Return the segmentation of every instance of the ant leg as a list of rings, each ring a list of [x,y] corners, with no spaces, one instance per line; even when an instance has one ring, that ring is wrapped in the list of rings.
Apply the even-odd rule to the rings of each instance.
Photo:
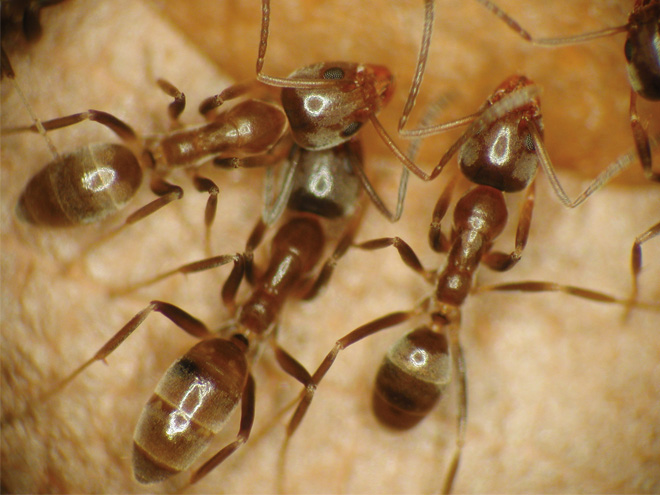
[[[262,212],[262,220],[267,226],[271,225],[280,217],[288,202],[293,188],[294,180],[298,171],[298,167],[300,162],[301,150],[298,146],[289,147],[289,155],[277,197],[273,200],[274,178],[274,173],[272,167],[267,168],[265,184],[264,185],[264,206]]]
[[[637,154],[642,165],[645,177],[650,180],[660,182],[660,173],[653,172],[652,167],[652,161],[651,146],[647,131],[639,120],[636,103],[637,99],[637,93],[632,88],[631,91],[629,117],[636,148]]]
[[[363,188],[376,208],[378,209],[380,213],[393,223],[399,220],[402,214],[407,186],[408,182],[409,172],[407,168],[403,167],[399,183],[397,202],[395,212],[392,214],[378,194],[369,180],[363,168],[363,161],[360,148],[355,141],[349,141],[346,146],[348,157],[353,169],[360,180]]]
[[[453,484],[458,470],[463,447],[465,442],[467,423],[467,380],[466,365],[463,350],[458,338],[458,328],[453,328],[449,327],[449,332],[453,365],[457,372],[459,382],[458,387],[458,410],[456,428],[456,437],[454,451],[449,467],[446,474],[441,493],[446,495],[452,492]]]
[[[234,259],[234,266],[223,286],[221,293],[221,298],[225,306],[232,315],[235,314],[236,306],[236,294],[245,274],[245,255],[237,254]]]
[[[339,352],[361,340],[382,330],[384,330],[404,322],[419,312],[419,307],[409,311],[391,313],[359,327],[337,341],[335,345],[325,358],[306,386],[301,398],[300,402],[287,428],[287,441],[293,434],[298,427],[310,405],[316,390],[319,384],[334,362]]]
[[[120,137],[123,141],[131,143],[137,141],[137,136],[130,126],[111,114],[101,111],[90,109],[88,111],[40,122],[44,130],[55,130],[74,125],[87,120],[93,121],[105,126],[111,130]],[[6,130],[3,132],[10,133],[29,131],[34,132],[41,132],[39,125],[35,124],[31,126],[20,127]]]
[[[529,121],[528,126],[531,135],[533,139],[539,162],[551,185],[556,195],[562,204],[567,207],[573,208],[579,205],[595,192],[601,188],[617,175],[634,161],[636,157],[636,152],[629,152],[623,155],[601,172],[592,182],[575,200],[571,200],[568,196],[560,183],[544,144],[538,128],[533,122]],[[653,146],[657,145],[657,140],[646,141],[649,146]]]
[[[234,270],[236,270],[244,265],[243,255],[239,254],[234,254],[230,255],[224,255],[212,257],[186,264],[171,270],[162,273],[143,281],[118,290],[114,290],[111,292],[113,296],[126,294],[161,281],[174,275],[179,273],[184,274],[194,273],[211,269],[222,266],[230,262],[234,263]]]
[[[312,378],[308,371],[293,357],[272,339],[271,342],[276,359],[281,369],[305,386],[307,386],[312,380]]]
[[[544,292],[560,292],[585,299],[610,304],[629,305],[652,311],[660,311],[660,303],[649,303],[634,301],[627,299],[623,299],[597,291],[569,285],[559,284],[551,282],[533,281],[521,281],[523,282],[505,283],[475,287],[473,291],[475,293],[494,291]]]
[[[178,121],[179,117],[185,108],[186,102],[185,94],[168,81],[158,78],[156,82],[160,89],[168,95],[174,98],[174,101],[168,105],[168,113],[172,122],[172,127],[177,128],[181,126],[180,122]]]
[[[211,228],[216,215],[219,190],[218,186],[210,179],[200,176],[195,173],[193,176],[193,184],[198,192],[209,194],[205,210],[205,246],[207,255],[212,253],[210,236],[211,234]]]
[[[245,262],[245,274],[246,278],[251,285],[254,285],[256,279],[261,277],[259,273],[255,275],[254,258],[254,250],[259,246],[263,239],[263,237],[268,228],[268,224],[265,223],[261,217],[258,221],[247,240],[244,254]]]
[[[93,363],[97,361],[102,361],[121,345],[143,322],[152,311],[158,311],[172,321],[175,325],[189,334],[200,339],[206,338],[212,335],[208,329],[202,322],[178,307],[166,302],[154,300],[148,306],[138,313],[128,322],[104,345],[97,351],[95,355],[76,369],[53,389],[46,394],[42,399],[49,397],[61,390]]]
[[[225,460],[248,440],[254,422],[255,406],[255,382],[252,375],[248,374],[247,381],[241,399],[241,418],[239,430],[235,441],[226,446],[205,463],[191,475],[190,484],[194,484],[214,469]]]
[[[389,237],[387,238],[378,238],[355,245],[356,248],[367,250],[375,250],[385,248],[391,246],[397,249],[401,259],[406,265],[421,275],[426,279],[430,281],[434,273],[425,270],[416,254],[408,244],[399,237]]]
[[[354,215],[350,223],[345,230],[343,234],[331,256],[327,259],[317,277],[304,289],[301,299],[306,301],[315,298],[319,292],[328,282],[339,259],[344,256],[351,245],[362,220],[363,211],[362,209]]]
[[[150,187],[153,193],[159,197],[136,210],[125,219],[124,223],[102,235],[97,239],[83,248],[80,254],[80,259],[100,245],[110,240],[127,228],[157,211],[173,201],[183,198],[183,191],[181,187],[169,183],[153,175],[150,182]],[[74,262],[72,262],[67,269],[70,269]]]
[[[214,158],[212,164],[217,167],[225,169],[248,168],[255,168],[270,167],[279,164],[288,155],[292,145],[292,140],[283,136],[273,147],[263,154],[242,158],[233,157],[229,158]]]
[[[433,213],[428,235],[431,248],[436,252],[440,253],[444,253],[448,251],[450,247],[450,243],[446,236],[442,231],[442,220],[447,212],[453,190],[457,181],[457,176],[454,175],[443,191],[436,204]]]
[[[128,227],[152,214],[173,201],[180,200],[183,196],[183,191],[181,187],[171,184],[160,178],[154,175],[151,179],[150,184],[150,190],[159,197],[130,214],[126,219],[123,224],[103,235],[83,249],[80,256],[83,256],[101,244],[111,239]]]
[[[532,216],[535,198],[535,181],[532,181],[526,190],[524,198],[520,208],[515,241],[515,247],[513,252],[509,254],[498,252],[490,252],[485,255],[483,260],[486,265],[493,270],[498,271],[506,271],[513,267],[520,259],[528,239]]]
[[[225,102],[242,96],[250,92],[254,89],[256,84],[255,81],[249,81],[232,85],[225,89],[220,93],[207,98],[202,101],[199,107],[199,113],[205,117],[209,121],[213,121],[216,115],[214,110],[219,107]]]
[[[626,309],[626,318],[628,315],[632,306],[636,303],[638,294],[638,278],[641,271],[642,263],[642,251],[641,247],[643,243],[659,235],[660,235],[660,223],[657,223],[635,239],[632,249],[631,258],[632,290],[629,306]]]

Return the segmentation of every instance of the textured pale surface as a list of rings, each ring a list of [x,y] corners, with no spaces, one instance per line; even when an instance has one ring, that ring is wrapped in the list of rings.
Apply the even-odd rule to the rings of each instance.
[[[34,399],[95,352],[122,325],[153,298],[174,302],[215,328],[227,317],[216,295],[228,269],[173,279],[129,296],[111,298],[108,288],[139,280],[162,269],[203,257],[202,221],[205,196],[196,193],[182,174],[174,179],[187,187],[185,200],[132,228],[64,272],[63,266],[110,225],[54,233],[18,224],[12,212],[23,184],[51,157],[38,135],[2,136],[2,487],[7,492],[276,492],[276,466],[286,415],[260,438],[259,434],[300,388],[278,370],[268,351],[257,370],[257,418],[251,442],[196,487],[185,489],[186,475],[162,485],[143,487],[132,480],[130,462],[132,431],[140,411],[165,368],[195,342],[156,314],[103,365],[97,363],[45,406]],[[475,297],[465,305],[462,339],[468,363],[470,412],[467,441],[456,492],[657,492],[660,488],[660,410],[660,342],[658,313],[635,311],[627,326],[621,323],[622,310],[559,295],[487,295]],[[245,2],[205,2],[178,2],[180,11],[202,12],[205,24],[181,18],[169,1],[156,4],[209,43],[219,65],[215,65],[160,17],[152,4],[132,1],[86,2],[72,0],[44,11],[45,37],[35,46],[9,50],[20,81],[38,115],[45,119],[94,108],[112,112],[141,131],[166,130],[165,106],[169,100],[154,86],[155,77],[166,77],[189,95],[186,122],[200,122],[194,110],[199,101],[230,83],[218,70],[237,80],[253,75],[260,9]],[[585,47],[551,52],[526,46],[472,2],[438,1],[438,23],[422,103],[439,94],[456,93],[447,117],[471,112],[510,73],[522,71],[542,85],[549,151],[573,194],[605,164],[632,145],[626,118],[628,99],[621,36]],[[437,490],[453,444],[454,395],[415,431],[392,435],[376,424],[369,409],[371,383],[383,352],[403,328],[370,339],[339,356],[291,446],[285,485],[286,492],[409,493]],[[577,284],[623,296],[629,292],[629,251],[633,238],[658,220],[658,187],[642,181],[635,167],[626,182],[606,189],[576,211],[562,209],[541,177],[530,241],[521,263],[504,277],[481,271],[480,282],[533,279]],[[392,130],[403,103],[420,36],[421,2],[348,2],[331,1],[303,8],[296,2],[275,2],[268,74],[285,75],[298,66],[318,60],[364,60],[389,65],[400,81],[398,97],[382,118]],[[407,308],[428,292],[423,282],[403,266],[394,252],[348,253],[327,290],[316,301],[288,306],[279,340],[310,369],[316,366],[338,337],[387,311]],[[511,0],[505,7],[539,35],[571,33],[623,22],[632,2],[559,1],[538,6]],[[261,171],[213,172],[222,190],[213,240],[214,253],[239,251],[259,212]],[[409,241],[429,267],[442,263],[425,244],[429,215],[442,185],[412,182],[403,221],[391,226],[370,208],[359,240],[395,234]],[[367,129],[371,174],[391,203],[398,166]],[[110,133],[90,123],[51,134],[60,151],[83,143],[116,139]],[[659,241],[647,243],[641,291],[645,300],[660,299]],[[2,81],[2,128],[25,124],[29,118],[8,81]],[[216,450],[232,439],[238,426],[236,417],[212,448]],[[152,199],[146,187],[128,210]],[[498,247],[507,251],[514,243],[505,233]],[[438,139],[437,150],[447,149],[449,138]],[[5,422],[28,404],[30,412]]]

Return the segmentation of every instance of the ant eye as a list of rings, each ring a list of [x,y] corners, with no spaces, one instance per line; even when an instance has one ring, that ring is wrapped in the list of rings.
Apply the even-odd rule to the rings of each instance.
[[[344,70],[338,67],[334,67],[324,71],[323,76],[324,79],[337,80],[343,79],[345,75]]]
[[[341,134],[343,135],[341,136],[347,137],[351,136],[357,132],[361,127],[363,123],[355,121],[350,124],[345,128]]]
[[[627,39],[624,46],[624,53],[627,61],[630,62],[633,56],[634,47],[633,41],[632,43],[631,39]]]
[[[527,150],[532,151],[536,150],[535,149],[535,147],[533,139],[530,133],[525,136],[525,142],[524,144]]]

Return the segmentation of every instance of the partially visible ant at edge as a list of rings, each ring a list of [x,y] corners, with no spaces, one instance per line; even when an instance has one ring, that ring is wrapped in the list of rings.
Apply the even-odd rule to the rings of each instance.
[[[399,237],[375,239],[354,245],[361,250],[376,250],[391,246],[396,248],[403,262],[435,287],[435,291],[410,310],[390,313],[361,326],[339,339],[312,376],[289,423],[282,456],[286,455],[289,440],[300,424],[310,405],[318,386],[341,351],[369,336],[424,314],[430,322],[407,334],[391,347],[379,369],[372,400],[375,415],[385,426],[404,431],[415,426],[431,412],[451,381],[454,370],[458,375],[458,405],[455,446],[442,486],[442,493],[450,493],[457,475],[467,428],[467,385],[466,364],[459,337],[462,305],[470,294],[493,291],[558,292],[598,302],[635,306],[660,312],[660,305],[622,299],[600,292],[573,286],[541,281],[528,281],[473,287],[475,274],[482,261],[490,269],[501,272],[509,270],[520,260],[528,238],[534,202],[534,179],[536,167],[529,164],[534,152],[527,147],[524,127],[518,132],[513,117],[539,120],[532,103],[493,122],[490,128],[498,127],[511,130],[512,143],[506,164],[493,163],[492,156],[498,155],[496,142],[471,133],[459,151],[459,163],[474,161],[491,180],[490,185],[479,182],[459,199],[454,208],[453,225],[448,236],[442,230],[442,221],[448,210],[457,175],[452,178],[441,195],[434,209],[428,237],[432,250],[447,255],[445,266],[437,270],[425,270],[411,246]],[[504,193],[518,191],[525,189],[518,218],[514,250],[509,253],[491,250],[495,241],[505,228],[508,216]],[[502,88],[529,87],[527,79],[513,77]],[[494,103],[492,109],[504,105],[505,97]]]
[[[261,353],[264,343],[268,340],[281,369],[306,386],[311,381],[311,374],[276,342],[279,315],[288,299],[311,300],[327,284],[336,264],[350,246],[361,222],[365,201],[360,178],[354,167],[355,160],[362,161],[362,153],[359,141],[353,140],[330,149],[313,151],[294,146],[286,177],[275,203],[285,203],[284,217],[272,241],[269,265],[263,272],[254,267],[255,279],[249,297],[237,306],[235,300],[239,286],[253,261],[244,254],[218,256],[187,264],[159,275],[131,289],[152,284],[178,273],[186,274],[214,268],[233,262],[234,266],[221,291],[221,300],[233,316],[228,323],[213,331],[179,307],[160,301],[153,301],[135,316],[92,357],[41,398],[41,402],[57,393],[94,362],[106,359],[154,311],[160,312],[177,326],[201,341],[170,367],[156,387],[156,391],[145,407],[135,430],[133,450],[133,473],[140,483],[159,482],[188,469],[208,445],[212,437],[220,431],[240,402],[241,406],[240,428],[236,438],[192,473],[190,484],[194,484],[216,467],[248,440],[254,420],[255,385],[251,370]],[[259,245],[268,226],[260,217],[247,243],[254,249]],[[339,229],[341,233],[335,248],[322,266],[317,268],[330,236]],[[329,176],[337,178],[328,188],[318,189],[318,183]]]
[[[655,182],[660,176],[651,170],[653,148],[657,146],[659,136],[649,137],[637,115],[636,106],[636,93],[646,98],[656,100],[660,97],[660,62],[657,50],[652,49],[654,39],[658,38],[658,21],[660,14],[660,4],[655,0],[638,0],[627,25],[569,38],[535,40],[504,12],[488,0],[477,0],[502,19],[523,38],[540,45],[553,46],[580,42],[625,31],[628,32],[625,51],[628,62],[631,90],[630,118],[636,145],[635,151],[624,154],[606,168],[573,201],[569,198],[559,181],[544,144],[539,95],[541,90],[528,80],[525,85],[510,85],[505,81],[476,113],[447,123],[431,125],[411,130],[404,129],[417,98],[426,66],[433,28],[434,16],[434,1],[425,0],[425,21],[416,70],[398,128],[400,136],[407,138],[416,138],[433,135],[466,125],[472,124],[442,157],[429,175],[416,166],[405,165],[416,175],[426,181],[432,180],[440,174],[453,155],[473,136],[483,135],[493,140],[501,137],[490,128],[501,118],[510,113],[514,115],[528,107],[528,115],[518,122],[528,131],[523,136],[528,150],[535,153],[536,157],[530,156],[529,167],[542,167],[556,195],[564,206],[575,208],[610,181],[637,158],[641,161],[646,176]],[[641,244],[660,234],[660,222],[636,238],[633,245],[631,259],[632,289],[632,301],[636,300],[638,293],[638,281],[642,264]],[[488,184],[491,179],[483,175],[479,168],[470,169],[461,160],[461,170],[472,180],[479,183]]]

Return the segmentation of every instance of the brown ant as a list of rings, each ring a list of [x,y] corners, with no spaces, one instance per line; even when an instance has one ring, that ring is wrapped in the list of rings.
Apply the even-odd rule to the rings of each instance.
[[[625,52],[627,56],[631,87],[630,119],[636,146],[636,151],[647,177],[655,181],[660,180],[660,175],[653,173],[651,147],[656,145],[656,139],[650,140],[646,131],[639,121],[636,108],[636,94],[651,100],[660,99],[660,62],[657,58],[658,53],[649,47],[658,33],[658,21],[660,14],[660,3],[655,0],[637,0],[634,8],[626,25],[568,38],[535,39],[507,14],[489,0],[477,0],[494,13],[524,39],[539,45],[552,46],[577,43],[626,31],[628,35]],[[425,18],[423,35],[416,68],[406,104],[399,122],[399,134],[407,138],[434,135],[475,121],[483,120],[483,113],[496,101],[494,97],[500,92],[512,93],[510,99],[513,108],[524,105],[526,96],[522,93],[515,97],[515,92],[521,90],[513,85],[507,89],[508,82],[503,83],[482,109],[475,114],[448,123],[411,130],[404,129],[416,100],[425,70],[434,22],[434,2],[425,0]],[[526,117],[524,121],[529,133],[523,139],[534,140],[530,150],[536,150],[538,161],[546,174],[557,196],[565,206],[573,208],[579,205],[595,192],[601,188],[633,161],[633,155],[629,153],[621,157],[609,166],[574,200],[570,199],[559,182],[543,142],[542,129],[538,99],[534,99],[538,125]],[[660,233],[660,224],[656,224],[638,237],[633,245],[631,259],[632,287],[632,300],[636,299],[638,292],[638,278],[641,271],[641,245]],[[456,151],[473,135],[483,131],[472,126],[446,153],[429,175],[417,167],[408,167],[411,171],[424,180],[431,180],[437,177]],[[490,184],[490,180],[484,177],[476,178],[475,174],[481,174],[481,170],[467,171],[462,161],[461,168],[471,180],[484,184]]]
[[[471,135],[460,148],[459,162],[474,166],[481,171],[477,178],[467,174],[477,184],[459,199],[454,208],[453,225],[448,236],[442,230],[442,221],[448,210],[456,177],[451,180],[440,197],[435,207],[429,232],[429,244],[435,252],[448,254],[444,267],[436,271],[426,270],[411,247],[399,237],[386,237],[360,243],[355,246],[364,250],[376,250],[391,246],[396,248],[403,262],[435,286],[435,291],[411,310],[390,313],[357,328],[337,341],[308,382],[299,404],[288,426],[286,448],[289,440],[300,424],[310,405],[318,386],[335,361],[341,351],[367,337],[421,315],[428,317],[429,321],[401,338],[391,347],[378,371],[372,402],[375,414],[382,423],[396,430],[406,430],[415,426],[432,411],[451,381],[454,370],[458,375],[458,406],[455,447],[442,487],[442,493],[450,493],[457,473],[465,440],[467,421],[467,385],[466,364],[459,336],[462,306],[471,293],[493,291],[560,292],[598,302],[622,304],[635,304],[648,309],[660,310],[658,305],[630,302],[599,292],[568,285],[533,281],[473,287],[475,273],[482,262],[492,270],[501,272],[509,270],[520,260],[528,238],[534,202],[534,175],[537,168],[529,158],[534,156],[523,136],[515,134],[522,127],[511,124],[510,146],[503,158],[501,142],[489,138],[489,131],[495,126],[482,115],[476,123],[485,130],[483,135]],[[507,253],[493,250],[493,244],[506,226],[508,214],[504,193],[525,189],[517,224],[514,251]],[[533,104],[519,107],[520,102],[514,101],[517,113],[530,112],[524,118],[537,119]],[[505,96],[492,104],[492,109],[510,109]],[[528,82],[521,78],[510,81],[525,86]],[[491,185],[480,183],[480,177],[486,177]],[[505,130],[508,122],[498,122]]]
[[[177,306],[160,301],[153,301],[126,324],[89,360],[79,367],[47,395],[55,394],[95,361],[103,360],[137,329],[152,311],[160,312],[183,330],[201,341],[170,367],[156,387],[156,391],[145,407],[134,434],[133,469],[136,479],[143,483],[159,482],[190,467],[206,448],[214,435],[220,431],[240,402],[241,406],[241,424],[236,440],[221,450],[192,474],[191,483],[196,483],[247,441],[254,421],[255,385],[251,370],[262,352],[264,343],[269,342],[281,368],[302,383],[308,383],[311,378],[308,372],[275,341],[280,311],[289,298],[312,299],[327,282],[338,260],[349,247],[362,217],[361,180],[354,167],[354,157],[362,158],[359,141],[352,141],[328,150],[311,151],[295,147],[300,156],[290,166],[296,170],[294,184],[284,186],[279,199],[287,203],[286,216],[272,241],[270,260],[266,269],[256,275],[250,297],[237,307],[235,301],[238,288],[250,260],[243,254],[218,256],[185,265],[148,280],[143,285],[148,285],[177,273],[190,273],[213,268],[232,262],[234,266],[222,289],[222,301],[235,317],[216,332],[210,331],[206,325]],[[317,267],[327,242],[321,219],[344,225],[342,235],[334,251],[316,275]],[[260,219],[248,241],[254,249],[262,238],[266,224]],[[318,183],[330,175],[339,179],[321,190]]]
[[[199,126],[178,128],[162,135],[153,135],[140,139],[130,126],[109,113],[93,110],[38,123],[29,127],[13,129],[11,132],[49,130],[61,129],[88,120],[99,123],[116,133],[125,144],[93,144],[63,155],[58,155],[29,181],[20,197],[17,207],[18,217],[29,223],[51,227],[62,227],[96,222],[121,209],[130,201],[140,186],[144,169],[151,170],[150,189],[160,197],[131,214],[117,231],[138,221],[169,203],[182,197],[183,189],[164,180],[164,176],[175,167],[192,168],[210,160],[219,165],[224,165],[226,159],[244,155],[266,154],[279,142],[286,129],[286,118],[279,107],[265,101],[248,99],[217,115],[210,109],[203,110],[207,123]],[[205,216],[207,240],[215,215],[219,190],[214,182],[193,172],[193,183],[197,191],[209,193]],[[158,79],[158,86],[174,100],[167,108],[175,127],[181,127],[177,120],[185,108],[185,95],[167,81]],[[265,157],[261,163],[269,163]]]

